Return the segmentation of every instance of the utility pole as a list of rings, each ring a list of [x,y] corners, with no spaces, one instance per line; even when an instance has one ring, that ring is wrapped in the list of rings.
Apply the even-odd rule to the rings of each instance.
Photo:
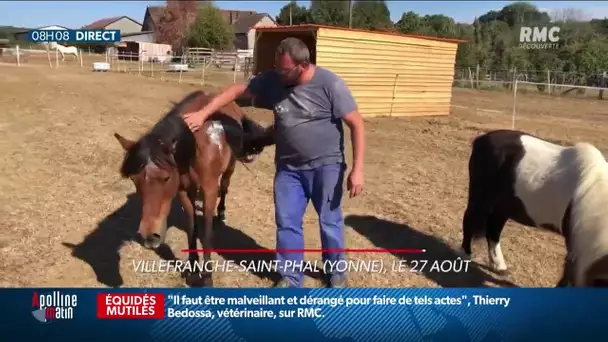
[[[352,28],[352,7],[353,3],[352,0],[349,0],[349,28]]]

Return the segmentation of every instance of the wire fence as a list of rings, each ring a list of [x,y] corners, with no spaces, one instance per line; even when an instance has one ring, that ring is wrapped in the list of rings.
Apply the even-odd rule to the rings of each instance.
[[[483,70],[478,67],[470,67],[466,68],[458,67],[455,70],[454,81],[453,85],[456,87],[477,89],[482,90],[512,90],[515,80],[520,81],[520,92],[529,92],[544,93],[549,95],[566,96],[591,97],[597,97],[603,100],[603,91],[598,91],[608,85],[608,73],[602,72],[587,74],[572,72],[545,70],[532,70],[518,71],[514,69],[507,71],[493,71]]]
[[[215,86],[219,86],[244,80],[250,77],[253,62],[253,58],[239,53],[223,52],[215,52],[207,56],[198,56],[194,59],[191,54],[182,56],[139,54],[109,50],[104,54],[95,54],[90,51],[78,50],[78,55],[62,53],[58,50],[34,49],[22,49],[18,46],[1,49],[0,62],[13,63],[18,66],[25,65],[46,65],[51,69],[78,68],[83,70],[87,69],[98,72],[107,72],[124,73],[163,80]]]
[[[541,86],[548,87],[551,85],[547,83],[535,82],[516,80],[513,83],[513,96],[511,124],[511,128],[515,129],[516,118],[517,114],[518,104],[518,94],[526,93],[528,88]],[[595,93],[600,94],[599,97],[601,99],[605,90],[608,90],[608,87],[581,86],[573,85],[560,85],[552,84],[551,86],[558,88],[561,87],[567,88],[569,90],[573,89],[577,92],[584,92],[591,91]]]

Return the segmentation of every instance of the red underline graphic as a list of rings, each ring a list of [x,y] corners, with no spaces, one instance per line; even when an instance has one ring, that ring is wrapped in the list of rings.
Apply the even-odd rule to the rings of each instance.
[[[194,250],[184,249],[182,253],[189,253],[193,252],[198,253],[208,252],[223,253],[303,253],[307,252],[322,253],[402,253],[400,254],[409,253],[413,254],[418,253],[422,253],[426,252],[426,249],[192,249]]]

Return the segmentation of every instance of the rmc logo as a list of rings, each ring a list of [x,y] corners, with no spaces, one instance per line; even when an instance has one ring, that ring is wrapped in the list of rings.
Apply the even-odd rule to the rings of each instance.
[[[537,27],[528,27],[522,26],[520,30],[519,45],[520,48],[531,49],[538,49],[559,48],[558,42],[560,37],[556,35],[560,32],[560,27],[554,26],[550,28],[544,27],[541,28]]]

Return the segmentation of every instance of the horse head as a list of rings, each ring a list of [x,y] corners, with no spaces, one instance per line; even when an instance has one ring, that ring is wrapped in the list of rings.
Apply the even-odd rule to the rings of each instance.
[[[179,189],[179,174],[174,157],[176,142],[166,142],[152,136],[145,136],[136,142],[127,139],[116,133],[114,135],[126,153],[121,169],[122,176],[130,179],[134,184],[142,205],[142,213],[138,233],[144,247],[154,249],[160,246],[164,241],[167,228],[167,218],[170,212],[172,201]]]
[[[244,130],[242,155],[241,162],[250,163],[256,160],[257,156],[263,152],[265,146],[268,146],[274,144],[274,136],[272,128],[266,128],[253,120],[252,120],[247,117],[243,117],[243,130]]]

